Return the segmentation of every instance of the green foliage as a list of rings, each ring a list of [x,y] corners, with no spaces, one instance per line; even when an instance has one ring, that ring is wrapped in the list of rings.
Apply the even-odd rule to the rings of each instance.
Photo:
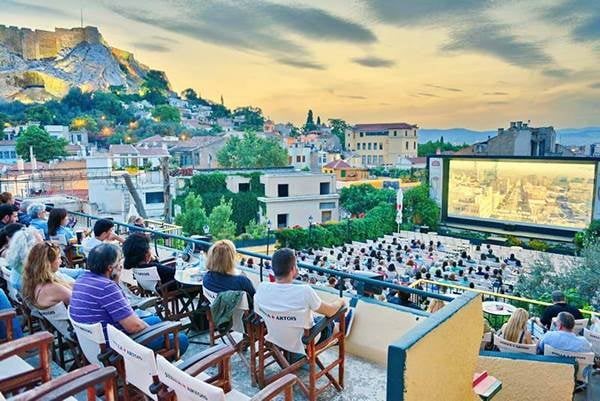
[[[342,188],[340,196],[340,203],[342,207],[354,215],[358,215],[367,211],[382,203],[395,203],[396,193],[393,189],[378,189],[368,184],[362,184],[360,185],[353,185],[348,187]]]
[[[523,246],[523,241],[522,241],[516,237],[511,235],[510,235],[508,236],[507,236],[505,244],[507,246]]]
[[[208,218],[205,210],[203,206],[202,198],[200,196],[190,192],[185,198],[181,213],[177,215],[175,220],[176,224],[182,226],[183,232],[187,235],[193,235],[204,234],[203,228],[208,222]]]
[[[231,116],[231,111],[226,107],[222,104],[216,103],[212,103],[210,104],[211,110],[211,117],[216,119],[219,118],[226,118]]]
[[[429,197],[429,186],[426,184],[421,184],[404,192],[403,207],[403,221],[415,225],[427,225],[431,230],[436,230],[440,221],[440,209],[436,202]]]
[[[160,122],[170,122],[179,123],[181,119],[180,111],[175,107],[168,105],[157,105],[152,111],[152,116]]]
[[[600,220],[593,220],[590,224],[585,230],[578,232],[575,236],[574,241],[577,251],[581,251],[587,244],[593,242],[600,237]]]
[[[141,86],[141,93],[144,99],[155,105],[167,103],[167,94],[169,90],[168,80],[163,72],[155,70],[150,70],[144,78],[144,81]]]
[[[376,167],[371,169],[370,169],[369,173],[374,176],[379,177],[401,178],[403,182],[414,182],[425,181],[426,169],[416,169],[412,168],[408,169],[391,168],[381,167]]]
[[[259,223],[253,218],[246,227],[245,230],[245,234],[247,234],[247,239],[261,239],[267,236],[267,223]]]
[[[530,249],[545,252],[548,250],[549,246],[547,242],[540,240],[532,239],[528,241],[527,246]]]
[[[195,102],[198,101],[199,98],[197,93],[194,89],[190,88],[187,88],[181,92],[182,97],[186,100],[191,102]]]
[[[4,129],[5,125],[10,123],[10,120],[8,115],[0,112],[0,129]]]
[[[245,130],[258,131],[262,131],[263,129],[265,119],[260,108],[249,106],[244,107],[236,108],[233,113],[234,117],[240,116],[244,116],[244,122],[240,124],[240,129]]]
[[[53,116],[49,109],[44,105],[36,105],[31,107],[25,111],[25,116],[28,121],[33,121],[38,122],[42,125],[48,125],[53,123]]]
[[[468,144],[459,145],[455,145],[437,140],[439,141],[429,141],[425,143],[418,145],[418,156],[421,157],[435,155],[437,150],[444,151],[450,151],[454,152],[469,146]]]
[[[222,197],[219,205],[213,208],[208,218],[208,223],[212,237],[216,240],[227,239],[233,240],[235,238],[236,230],[236,225],[231,219],[233,212],[231,201],[227,201]]]
[[[98,124],[95,119],[88,115],[81,115],[71,120],[70,127],[70,129],[76,131],[84,129],[93,134],[97,133],[99,129]]]
[[[229,168],[253,168],[280,167],[288,165],[288,157],[287,150],[282,147],[276,139],[270,138],[266,139],[259,137],[256,133],[246,131],[242,138],[236,137],[229,138],[226,144],[217,154],[217,160],[222,167]]]
[[[316,127],[313,116],[313,112],[310,108],[307,113],[307,117],[306,122],[303,128],[304,132],[308,132],[316,130],[317,127]]]
[[[345,140],[346,136],[345,133],[346,129],[350,128],[350,124],[349,126],[344,120],[340,119],[329,119],[329,123],[332,129],[332,134],[333,134],[339,138],[341,144],[343,149],[347,148],[346,147],[345,144]]]
[[[38,161],[47,162],[54,159],[66,156],[65,146],[68,144],[66,140],[62,138],[55,138],[51,136],[43,129],[36,126],[30,126],[18,136],[16,143],[16,151],[19,156],[27,161],[30,161],[30,147],[33,147],[33,153]]]

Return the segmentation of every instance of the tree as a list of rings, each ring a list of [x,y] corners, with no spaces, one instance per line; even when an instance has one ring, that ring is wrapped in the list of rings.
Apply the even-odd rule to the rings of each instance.
[[[229,239],[231,240],[235,238],[236,230],[236,224],[231,219],[233,212],[231,201],[227,201],[223,198],[221,198],[220,204],[213,208],[208,219],[208,223],[212,237],[216,240],[225,239]]]
[[[70,129],[75,131],[84,129],[93,134],[96,134],[99,130],[97,122],[89,115],[82,115],[72,119],[70,125]]]
[[[333,134],[339,138],[341,144],[343,149],[345,149],[345,139],[346,135],[345,132],[350,126],[344,120],[340,119],[329,119],[329,122],[332,128],[332,134]]]
[[[166,96],[169,90],[169,83],[164,73],[156,70],[149,70],[144,79],[144,81],[141,86],[141,92],[143,97],[151,103],[155,105],[167,103],[167,98]]]
[[[282,167],[288,165],[288,157],[287,150],[282,147],[278,141],[273,138],[266,139],[258,137],[257,133],[246,131],[242,138],[236,137],[229,138],[225,145],[217,154],[217,160],[222,167],[229,168],[251,168]]]
[[[204,226],[208,224],[208,218],[205,210],[203,206],[203,202],[201,196],[190,192],[186,197],[184,201],[184,206],[181,213],[176,216],[175,220],[176,224],[181,225],[185,234],[190,235],[204,234]]]
[[[226,118],[231,116],[231,111],[226,107],[223,104],[213,103],[211,105],[210,103],[211,111],[211,117],[215,119],[222,118]]]
[[[0,129],[4,129],[4,128],[8,123],[9,125],[9,117],[7,114],[3,113],[0,112]]]
[[[313,112],[310,108],[308,111],[307,118],[306,122],[303,128],[304,130],[304,132],[308,132],[313,131],[316,129],[316,126],[314,122],[313,116]]]
[[[256,219],[252,219],[245,228],[245,232],[250,239],[261,239],[267,237],[267,226],[266,222],[260,223],[257,222]]]
[[[53,116],[52,114],[45,105],[36,105],[29,108],[25,111],[25,116],[28,121],[33,121],[38,122],[42,125],[50,125],[53,121]]]
[[[403,201],[403,221],[416,225],[425,225],[432,229],[436,229],[439,224],[440,218],[440,209],[436,202],[429,197],[429,186],[425,184],[421,184],[406,191],[405,190]]]
[[[198,96],[197,92],[193,89],[191,88],[187,88],[181,92],[182,97],[186,100],[188,101],[195,102],[198,100]]]
[[[429,141],[425,143],[418,145],[418,156],[423,157],[433,155],[435,155],[438,149],[443,152],[444,151],[450,151],[455,152],[466,147],[471,146],[467,144],[459,145],[454,145],[450,143],[444,142],[443,143],[443,139],[436,141]]]
[[[321,121],[320,116],[317,117],[317,121],[316,123],[317,127],[320,127],[321,125]]]
[[[394,190],[385,188],[383,189],[378,189],[368,184],[363,184],[359,185],[353,185],[348,187],[342,188],[340,199],[340,205],[354,215],[358,215],[367,211],[383,203],[391,204],[395,202],[396,194]]]
[[[180,111],[175,107],[168,105],[159,105],[154,108],[152,112],[152,116],[158,120],[156,121],[163,122],[172,122],[179,123],[181,119]]]
[[[243,115],[244,120],[240,126],[240,128],[244,130],[261,131],[263,130],[264,122],[265,120],[261,109],[257,107],[247,106],[245,107],[236,108],[233,113],[234,117],[238,116],[242,117]]]
[[[55,138],[51,136],[42,128],[35,126],[30,126],[18,136],[16,143],[16,151],[19,156],[27,161],[30,161],[30,147],[33,147],[33,153],[38,161],[47,162],[54,159],[66,156],[65,147],[68,143],[64,138]]]

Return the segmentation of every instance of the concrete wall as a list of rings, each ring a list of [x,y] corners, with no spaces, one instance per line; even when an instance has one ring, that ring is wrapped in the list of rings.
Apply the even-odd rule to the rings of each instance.
[[[320,183],[330,183],[330,193],[335,193],[335,178],[333,175],[325,174],[305,174],[300,173],[296,174],[292,174],[264,175],[260,177],[260,181],[265,185],[265,196],[270,198],[274,197],[278,197],[278,184],[288,184],[289,197],[312,195],[320,195]]]
[[[477,399],[472,390],[472,380],[476,367],[483,327],[481,299],[477,294],[467,294],[458,298],[414,328],[388,348],[388,380],[387,401],[421,401],[425,400],[468,401]]]
[[[502,390],[494,397],[494,401],[572,401],[572,392],[574,384],[575,367],[573,362],[566,358],[562,358],[495,352],[484,352],[479,358],[477,364],[477,371],[487,371],[502,382]]]

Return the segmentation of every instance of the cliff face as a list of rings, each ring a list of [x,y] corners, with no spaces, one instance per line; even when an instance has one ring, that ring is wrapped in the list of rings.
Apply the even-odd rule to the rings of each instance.
[[[67,29],[57,28],[54,32],[4,26],[0,24],[0,98],[19,100],[25,102],[38,102],[64,96],[71,87],[79,87],[85,90],[108,90],[110,86],[121,86],[130,91],[137,90],[148,70],[146,66],[137,62],[132,54],[109,46],[104,40],[97,28],[91,27]]]

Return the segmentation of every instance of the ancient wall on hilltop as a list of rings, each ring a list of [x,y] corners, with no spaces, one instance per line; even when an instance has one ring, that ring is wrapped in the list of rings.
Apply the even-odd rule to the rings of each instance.
[[[69,49],[84,41],[91,43],[102,43],[103,40],[101,35],[96,27],[74,28],[70,29],[56,28],[55,31],[33,30],[27,28],[9,27],[0,24],[0,43],[24,58],[30,60],[54,58],[64,49]]]

